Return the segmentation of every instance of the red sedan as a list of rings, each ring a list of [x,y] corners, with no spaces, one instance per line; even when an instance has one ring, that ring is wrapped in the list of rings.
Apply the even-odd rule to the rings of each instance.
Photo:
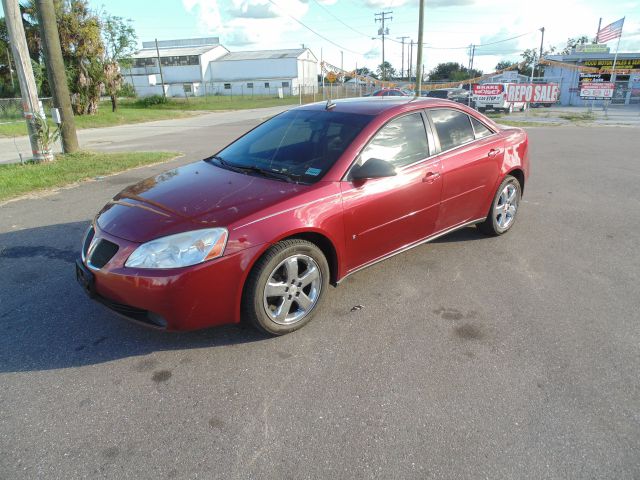
[[[301,106],[271,118],[207,159],[152,177],[122,191],[99,212],[87,233],[76,269],[77,279],[91,297],[130,319],[168,330],[185,330],[246,321],[267,332],[279,336],[305,326],[319,306],[329,285],[337,285],[347,276],[379,261],[473,223],[485,234],[502,235],[513,226],[528,173],[528,139],[523,129],[500,126],[474,110],[448,100],[403,98],[355,99]]]

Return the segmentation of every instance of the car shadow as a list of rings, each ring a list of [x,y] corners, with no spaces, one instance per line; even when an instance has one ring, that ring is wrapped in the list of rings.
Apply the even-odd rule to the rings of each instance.
[[[89,222],[74,222],[4,233],[0,234],[0,372],[36,371],[90,365],[127,357],[144,355],[157,351],[217,347],[266,340],[271,338],[252,329],[238,326],[227,326],[192,332],[170,333],[155,330],[129,322],[100,305],[88,299],[75,280],[74,262],[79,254],[81,239]]]
[[[478,231],[478,229],[474,226],[468,226],[460,229],[438,238],[431,243],[442,243],[465,242],[475,240],[481,240],[491,238]]]

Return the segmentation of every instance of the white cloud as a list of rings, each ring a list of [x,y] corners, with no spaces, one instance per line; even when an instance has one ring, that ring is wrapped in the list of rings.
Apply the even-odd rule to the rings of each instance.
[[[183,0],[183,5],[186,11],[197,17],[201,28],[205,33],[219,36],[223,44],[233,47],[238,46],[260,45],[260,48],[268,48],[278,42],[283,34],[302,28],[294,19],[301,19],[307,13],[309,6],[307,0],[277,0],[272,3],[267,0],[233,0],[229,1],[211,0]]]

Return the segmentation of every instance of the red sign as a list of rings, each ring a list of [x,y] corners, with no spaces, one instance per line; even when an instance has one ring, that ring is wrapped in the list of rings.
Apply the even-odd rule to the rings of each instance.
[[[556,84],[509,84],[507,87],[506,98],[506,102],[517,102],[550,103],[554,103],[558,100],[559,94],[559,86]]]
[[[580,97],[584,99],[608,99],[612,98],[615,88],[615,84],[612,82],[583,82],[580,86]]]
[[[473,94],[476,95],[481,96],[498,95],[502,94],[504,88],[502,84],[473,84]]]

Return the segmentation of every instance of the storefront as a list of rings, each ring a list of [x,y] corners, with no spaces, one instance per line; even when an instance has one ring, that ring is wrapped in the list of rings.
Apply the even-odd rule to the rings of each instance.
[[[581,97],[581,72],[584,80],[584,74],[578,67],[588,67],[598,69],[604,82],[614,82],[613,94],[611,104],[640,104],[640,53],[619,53],[616,62],[616,74],[611,76],[611,70],[613,66],[614,54],[608,53],[573,53],[569,55],[560,55],[548,56],[547,59],[556,62],[560,62],[567,65],[559,65],[555,64],[545,66],[544,77],[545,81],[560,83],[560,105],[580,106],[589,104],[601,105],[603,100],[592,100]]]

